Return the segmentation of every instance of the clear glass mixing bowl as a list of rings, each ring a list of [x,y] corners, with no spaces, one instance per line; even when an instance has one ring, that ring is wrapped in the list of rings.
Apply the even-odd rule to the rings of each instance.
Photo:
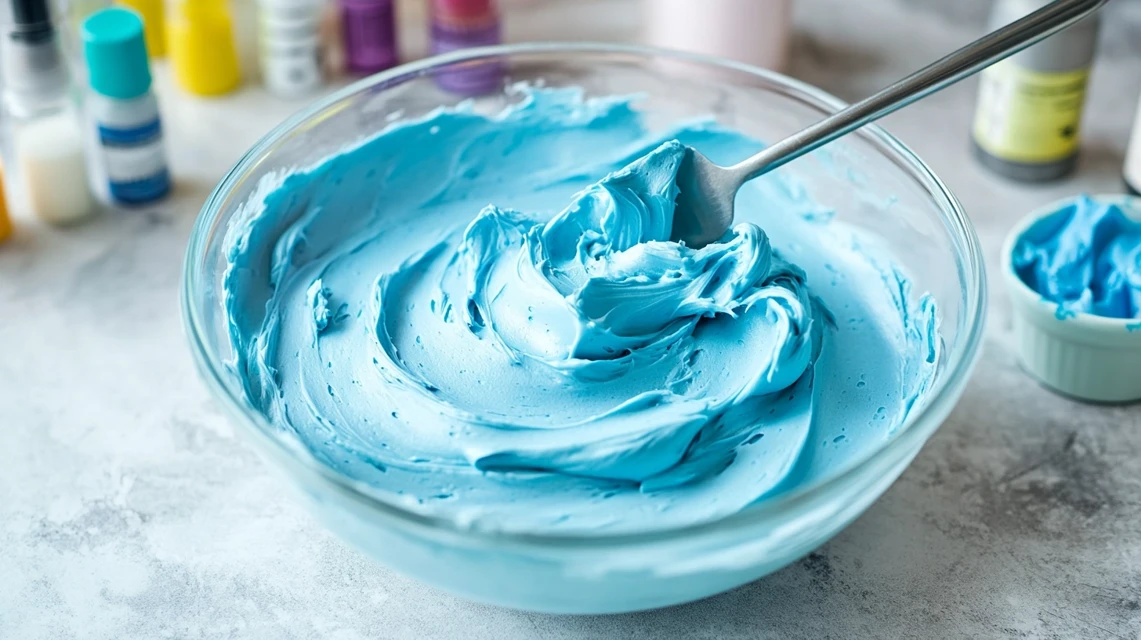
[[[511,607],[552,612],[596,613],[638,610],[691,601],[755,580],[801,557],[848,525],[890,486],[949,413],[962,392],[978,353],[984,316],[985,276],[978,240],[960,204],[929,168],[898,140],[872,125],[782,169],[795,174],[821,204],[836,209],[836,219],[882,239],[912,279],[916,291],[929,291],[939,306],[944,355],[925,405],[877,449],[825,481],[803,487],[721,520],[652,534],[519,535],[470,530],[448,520],[425,517],[379,499],[368,488],[324,466],[249,406],[228,363],[233,359],[221,297],[226,258],[224,239],[240,206],[253,195],[260,178],[268,173],[307,165],[376,134],[395,118],[416,116],[462,99],[440,90],[432,77],[442,71],[493,59],[507,71],[502,93],[477,99],[477,109],[496,111],[519,98],[508,89],[512,82],[584,87],[588,95],[639,94],[650,121],[664,127],[681,119],[708,115],[761,140],[774,141],[842,107],[842,102],[818,89],[777,74],[728,61],[631,46],[580,44],[526,44],[474,50],[413,63],[367,78],[322,100],[278,126],[254,146],[223,179],[206,202],[189,242],[182,293],[184,319],[194,357],[207,383],[264,458],[303,494],[312,511],[330,528],[389,567],[468,598]]]

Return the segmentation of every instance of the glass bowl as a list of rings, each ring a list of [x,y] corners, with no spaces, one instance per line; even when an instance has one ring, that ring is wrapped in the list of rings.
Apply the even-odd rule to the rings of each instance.
[[[895,138],[872,125],[782,169],[795,175],[824,207],[835,209],[835,219],[878,238],[912,279],[916,292],[928,291],[938,304],[944,355],[924,405],[878,447],[819,483],[796,489],[720,520],[652,533],[610,534],[511,534],[470,529],[452,521],[419,514],[379,498],[366,487],[317,462],[309,452],[250,407],[229,364],[233,358],[223,306],[221,279],[227,263],[225,238],[242,204],[254,196],[261,176],[309,164],[374,135],[394,119],[421,115],[464,98],[441,91],[434,77],[484,61],[505,72],[503,90],[476,99],[476,109],[496,111],[519,98],[509,87],[519,80],[550,87],[578,86],[589,95],[638,94],[651,126],[707,115],[761,140],[774,141],[842,107],[841,101],[808,85],[771,72],[728,61],[633,46],[582,44],[526,44],[471,50],[412,63],[369,77],[312,105],[272,130],[237,163],[208,199],[190,237],[182,291],[184,319],[194,358],[208,385],[265,460],[300,492],[315,515],[334,531],[387,566],[462,596],[498,605],[545,612],[602,613],[647,609],[695,600],[747,583],[789,564],[829,539],[859,515],[892,484],[946,417],[961,394],[980,349],[986,298],[984,268],[978,240],[960,204],[928,167]]]

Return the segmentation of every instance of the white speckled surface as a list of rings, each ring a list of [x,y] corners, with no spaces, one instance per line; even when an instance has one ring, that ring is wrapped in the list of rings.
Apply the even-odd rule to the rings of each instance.
[[[984,358],[956,412],[884,498],[830,544],[765,580],[702,602],[660,611],[613,617],[554,617],[520,613],[467,603],[387,571],[335,539],[306,515],[245,445],[197,380],[181,330],[176,293],[185,243],[194,217],[210,188],[254,140],[301,104],[274,101],[254,87],[217,101],[173,100],[164,71],[159,75],[179,186],[176,198],[153,210],[109,216],[75,230],[55,231],[28,224],[0,252],[0,638],[224,638],[905,637],[1141,638],[1141,406],[1109,408],[1081,405],[1049,394],[1020,373],[1010,349],[1009,304],[995,281]],[[1141,83],[1141,0],[1117,0],[1111,5],[1087,112],[1084,157],[1077,177],[1046,187],[1020,187],[986,173],[969,159],[966,134],[976,86],[971,81],[888,118],[887,126],[926,159],[960,197],[977,224],[992,270],[1006,229],[1025,211],[1073,191],[1119,191],[1121,155]],[[793,74],[853,100],[980,33],[986,0],[797,0]],[[520,6],[507,23],[511,39],[636,39],[639,5],[629,0],[557,0]],[[424,38],[411,31],[405,42],[412,53],[423,49]]]

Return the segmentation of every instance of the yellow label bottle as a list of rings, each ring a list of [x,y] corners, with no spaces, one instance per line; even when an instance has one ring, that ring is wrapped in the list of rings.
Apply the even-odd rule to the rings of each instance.
[[[1088,71],[1084,70],[1055,73],[1034,71],[1022,68],[1008,60],[998,63],[983,73],[974,130],[975,142],[993,156],[1020,163],[1050,163],[1066,159],[1077,151],[1081,116],[1085,97]]]
[[[972,131],[973,146],[977,157],[988,168],[1010,178],[1028,181],[1050,180],[1066,175],[1075,168],[1080,140],[1080,127],[1090,69],[1094,56],[1100,17],[1095,14],[1038,44],[987,69],[981,75],[979,95]],[[1048,4],[1049,0],[999,0],[992,15],[991,28],[997,29]]]

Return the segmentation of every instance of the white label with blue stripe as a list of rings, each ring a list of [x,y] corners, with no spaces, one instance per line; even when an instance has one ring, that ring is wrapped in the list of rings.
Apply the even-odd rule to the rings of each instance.
[[[107,178],[112,199],[127,204],[141,204],[156,200],[166,195],[170,189],[170,175],[167,167],[160,120],[156,119],[140,126],[126,128],[109,126],[103,123],[98,123],[98,134]]]

